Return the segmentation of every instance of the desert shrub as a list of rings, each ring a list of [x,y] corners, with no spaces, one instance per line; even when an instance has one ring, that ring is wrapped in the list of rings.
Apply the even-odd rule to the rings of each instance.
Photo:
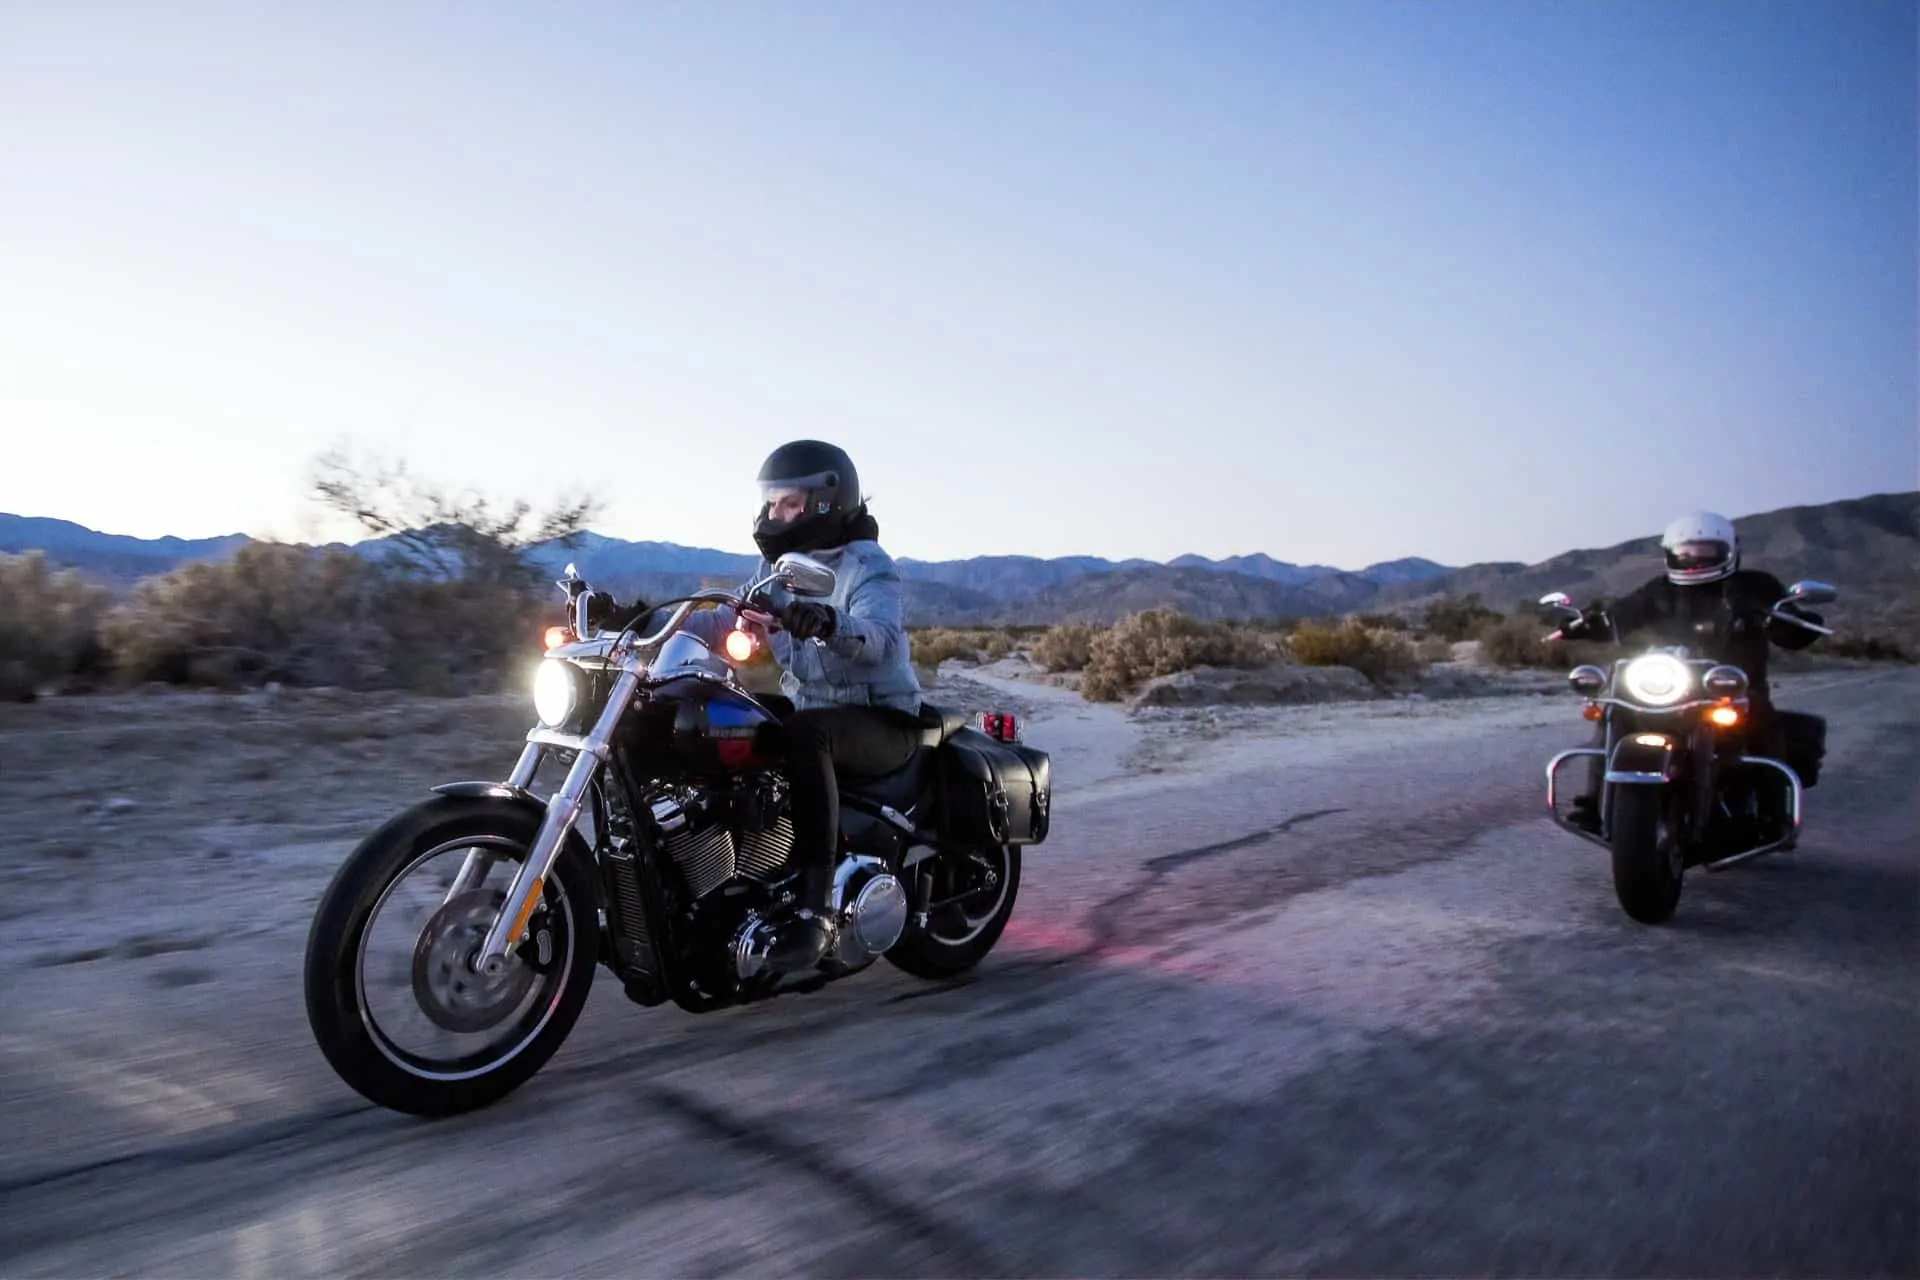
[[[1422,616],[1422,627],[1428,632],[1452,643],[1476,638],[1487,625],[1500,620],[1501,615],[1483,604],[1478,595],[1471,593],[1461,597],[1445,595],[1428,605]]]
[[[260,542],[247,545],[226,561],[192,563],[141,582],[101,620],[100,637],[116,671],[128,680],[233,687],[267,682],[456,693],[488,686],[516,657],[535,654],[541,625],[554,610],[536,594],[507,584],[427,580],[394,563],[375,563],[349,551]]]
[[[931,669],[950,658],[961,658],[973,661],[984,659],[990,661],[1005,657],[1013,650],[1014,638],[1005,631],[989,628],[928,628],[909,632],[911,660],[915,665]]]
[[[1484,624],[1478,636],[1481,656],[1487,662],[1506,667],[1561,667],[1569,665],[1569,645],[1564,641],[1547,641],[1542,639],[1552,628],[1533,617],[1523,615],[1498,619]]]
[[[1910,648],[1897,639],[1875,633],[1846,633],[1842,632],[1823,641],[1821,647],[1832,656],[1873,661],[1887,661],[1911,664],[1920,660]]]
[[[1418,641],[1415,645],[1415,652],[1419,661],[1430,664],[1450,661],[1453,656],[1452,641],[1438,634],[1431,634]]]
[[[165,574],[141,580],[102,620],[100,636],[116,670],[130,680],[196,684],[233,685],[266,681],[370,687],[380,682],[391,644],[380,614],[382,573],[375,566],[344,550],[319,551],[277,543],[252,543],[226,561],[189,563]]]
[[[1354,620],[1370,630],[1379,631],[1405,632],[1411,629],[1409,621],[1398,614],[1384,613],[1360,613],[1353,616]]]
[[[1587,640],[1570,643],[1564,640],[1547,641],[1543,639],[1555,626],[1524,611],[1485,625],[1479,636],[1481,658],[1489,663],[1512,668],[1566,668],[1583,663],[1598,663],[1604,667],[1618,656],[1618,650],[1608,644]]]
[[[1095,628],[1086,624],[1071,623],[1054,626],[1046,630],[1035,642],[1032,652],[1033,660],[1051,671],[1074,671],[1083,669],[1090,659],[1093,641],[1097,633]]]
[[[1358,618],[1352,618],[1338,624],[1308,623],[1296,628],[1287,641],[1294,660],[1307,665],[1351,667],[1377,682],[1416,671],[1421,664],[1412,644],[1399,634],[1370,627]]]
[[[54,570],[40,551],[18,555],[0,555],[0,698],[11,700],[28,697],[41,686],[99,670],[104,660],[96,635],[99,619],[109,601],[108,591],[72,570]]]
[[[1255,633],[1223,623],[1199,620],[1168,607],[1127,615],[1114,626],[1095,634],[1090,643],[1081,689],[1084,696],[1095,701],[1117,701],[1143,680],[1201,666],[1259,666],[1280,656],[1273,644]]]

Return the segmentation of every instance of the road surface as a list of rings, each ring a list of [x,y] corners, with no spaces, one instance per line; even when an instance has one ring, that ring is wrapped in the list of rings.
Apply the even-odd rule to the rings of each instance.
[[[1831,752],[1799,851],[1713,877],[1694,871],[1670,926],[1635,926],[1615,906],[1604,853],[1557,830],[1541,815],[1541,763],[1584,733],[1571,698],[1508,700],[1425,717],[1307,718],[1292,732],[1219,748],[1209,768],[1064,792],[1049,843],[1030,852],[1015,928],[971,981],[927,985],[884,966],[820,993],[705,1017],[629,1005],[603,973],[577,1033],[536,1080],[496,1109],[430,1123],[371,1109],[330,1075],[306,1032],[297,985],[304,923],[329,867],[321,857],[286,872],[286,910],[228,941],[8,972],[0,1034],[0,1275],[1165,1275],[1169,1274],[1912,1275],[1920,1272],[1919,958],[1920,672],[1890,669],[1786,679],[1781,701],[1831,717]],[[131,850],[114,873],[137,900],[141,863]]]

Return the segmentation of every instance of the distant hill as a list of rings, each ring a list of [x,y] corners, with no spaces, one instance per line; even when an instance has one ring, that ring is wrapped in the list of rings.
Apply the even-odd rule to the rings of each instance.
[[[169,569],[186,561],[222,559],[251,540],[243,533],[193,540],[170,537],[147,539],[99,532],[73,522],[58,519],[0,514],[0,553],[16,553],[41,549],[54,564],[82,569],[110,583],[121,584]]]
[[[1920,490],[1793,507],[1735,519],[1744,564],[1768,570],[1787,584],[1798,578],[1813,578],[1835,584],[1845,602],[1875,595],[1920,596]],[[1477,593],[1488,606],[1504,609],[1559,589],[1579,600],[1622,594],[1663,570],[1657,534],[1601,549],[1570,551],[1534,565],[1495,563],[1468,566],[1439,577],[1384,592],[1382,597],[1402,604],[1444,593]]]
[[[1503,611],[1557,589],[1583,600],[1622,593],[1661,570],[1656,536],[1604,548],[1570,551],[1536,564],[1490,562],[1452,569],[1418,557],[1396,560],[1353,571],[1291,564],[1260,553],[1217,560],[1185,555],[1165,564],[1084,557],[984,556],[952,561],[900,560],[911,624],[1110,622],[1127,613],[1167,605],[1209,618],[1282,618],[1374,611],[1412,612],[1440,594],[1477,594],[1486,605]],[[1746,562],[1766,568],[1786,581],[1811,576],[1836,584],[1849,617],[1920,616],[1920,490],[1781,509],[1737,518]],[[623,541],[588,532],[571,548],[542,548],[536,557],[556,575],[569,560],[597,584],[628,598],[666,599],[712,583],[737,583],[757,565],[756,556],[661,542]],[[98,532],[70,522],[0,514],[0,551],[44,550],[52,560],[122,584],[184,562],[228,556],[249,539],[239,534],[202,540],[140,539]],[[379,555],[384,549],[378,541],[358,544],[361,554]]]
[[[915,600],[940,618],[990,610],[995,603],[1010,603],[1079,579],[1124,570],[1169,568],[1146,560],[1115,561],[1087,556],[1044,558],[1000,555],[949,561],[897,560],[903,577],[916,585]],[[624,541],[588,531],[570,545],[536,549],[535,560],[556,575],[571,561],[584,576],[611,589],[642,592],[691,589],[708,580],[738,581],[757,565],[757,556],[655,541]],[[122,583],[193,560],[220,558],[250,540],[243,534],[190,542],[172,538],[147,540],[98,532],[71,522],[0,514],[0,551],[43,550],[52,561]],[[1195,556],[1180,556],[1173,568],[1231,572],[1291,586],[1352,576],[1324,566],[1296,566],[1260,554],[1215,561]],[[1360,570],[1356,576],[1380,584],[1422,580],[1448,572],[1444,566],[1410,558]],[[356,543],[356,550],[371,557],[384,554],[388,539]]]

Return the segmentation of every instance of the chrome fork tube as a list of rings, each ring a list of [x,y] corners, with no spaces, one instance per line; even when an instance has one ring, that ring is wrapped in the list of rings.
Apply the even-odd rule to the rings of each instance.
[[[530,785],[544,756],[546,748],[541,744],[529,741],[524,747],[520,756],[506,782],[507,786],[523,790]]]
[[[611,737],[637,690],[640,676],[630,667],[619,674],[600,717],[580,743],[578,753],[563,783],[549,802],[541,827],[474,961],[477,971],[493,976],[505,969],[507,952],[524,938],[527,923],[538,901],[542,885],[580,813],[587,788],[609,754]]]
[[[498,855],[476,847],[468,852],[459,871],[447,892],[444,901],[449,902],[459,894],[479,887],[498,860]],[[505,785],[517,789],[524,789],[530,784],[547,749],[541,744],[529,742],[525,746]]]

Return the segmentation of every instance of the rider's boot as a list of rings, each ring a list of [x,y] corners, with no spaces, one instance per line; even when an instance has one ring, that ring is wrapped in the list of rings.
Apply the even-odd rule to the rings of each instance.
[[[834,938],[829,903],[831,867],[810,867],[802,871],[796,900],[790,910],[775,920],[775,936],[766,953],[766,962],[776,973],[789,974],[813,969],[825,956]]]

